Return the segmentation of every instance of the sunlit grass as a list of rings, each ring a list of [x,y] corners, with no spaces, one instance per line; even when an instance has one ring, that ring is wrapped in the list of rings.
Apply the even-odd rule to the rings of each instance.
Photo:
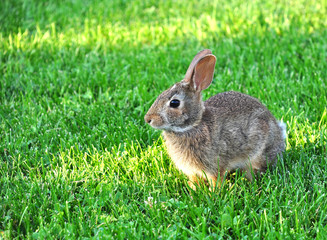
[[[2,27],[5,31],[1,32],[1,43],[6,50],[15,49],[30,50],[44,46],[52,48],[61,48],[67,46],[88,46],[96,50],[101,47],[101,50],[121,48],[127,44],[131,46],[139,46],[145,44],[165,46],[171,42],[197,41],[201,43],[220,40],[224,38],[240,38],[250,35],[258,37],[273,33],[282,37],[284,33],[305,34],[310,34],[326,29],[327,25],[324,17],[327,13],[326,6],[323,2],[309,1],[277,1],[273,3],[266,1],[253,1],[249,3],[241,1],[226,2],[222,1],[202,1],[195,3],[157,1],[137,1],[132,4],[116,1],[110,2],[86,3],[78,1],[67,5],[56,3],[34,3],[26,0],[23,6],[16,5],[15,9],[24,12],[23,16],[36,14],[36,19],[30,18],[21,24],[16,26],[8,21]],[[13,5],[4,0],[3,6],[8,12]],[[67,16],[64,10],[74,8],[73,16]],[[17,28],[14,32],[6,31],[10,27]],[[4,11],[3,18],[8,13]],[[30,24],[24,28],[26,23]],[[53,18],[56,14],[58,18]]]
[[[327,10],[325,1],[132,1],[13,1],[5,0],[0,2],[0,135],[0,238],[47,238],[170,239],[220,239],[252,239],[327,238],[327,209],[326,195],[327,95],[326,88],[327,70]],[[159,131],[155,131],[144,124],[143,116],[158,94],[182,78],[194,54],[204,48],[210,48],[217,57],[214,82],[204,93],[205,99],[219,92],[231,90],[240,91],[259,98],[277,118],[286,122],[288,131],[287,151],[276,167],[252,183],[245,180],[240,172],[231,175],[220,189],[212,193],[204,186],[195,192],[188,188],[186,177],[175,169],[168,156]]]

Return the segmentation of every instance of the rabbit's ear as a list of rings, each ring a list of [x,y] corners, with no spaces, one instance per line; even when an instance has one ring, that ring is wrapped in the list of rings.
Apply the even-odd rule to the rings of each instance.
[[[196,91],[201,91],[209,87],[213,79],[214,70],[215,68],[216,58],[213,54],[209,54],[200,59],[195,66],[193,74],[192,79],[193,84]]]
[[[207,49],[205,49],[197,53],[197,55],[195,56],[190,64],[186,73],[183,81],[188,83],[191,82],[194,70],[194,69],[196,65],[200,59],[207,55],[212,54],[211,50]]]

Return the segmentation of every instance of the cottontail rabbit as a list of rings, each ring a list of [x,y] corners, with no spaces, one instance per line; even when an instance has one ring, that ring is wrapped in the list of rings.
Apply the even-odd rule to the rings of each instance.
[[[203,102],[201,98],[201,91],[209,87],[213,79],[216,57],[208,50],[203,50],[195,56],[188,69],[184,79],[159,95],[143,119],[154,128],[163,130],[163,134],[169,155],[177,167],[189,177],[189,184],[194,189],[198,179],[208,179],[212,185],[216,186],[218,175],[223,182],[225,172],[240,169],[246,171],[246,177],[252,181],[252,172],[257,173],[265,172],[267,165],[276,165],[277,156],[282,154],[285,148],[286,128],[285,124],[277,121],[267,108],[255,98],[238,92],[231,91],[218,94]]]

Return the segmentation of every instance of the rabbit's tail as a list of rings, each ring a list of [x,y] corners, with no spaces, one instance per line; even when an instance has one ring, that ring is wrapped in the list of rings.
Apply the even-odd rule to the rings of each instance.
[[[286,139],[287,136],[286,125],[282,120],[277,122],[279,123],[278,124],[280,128],[283,138],[284,139]]]

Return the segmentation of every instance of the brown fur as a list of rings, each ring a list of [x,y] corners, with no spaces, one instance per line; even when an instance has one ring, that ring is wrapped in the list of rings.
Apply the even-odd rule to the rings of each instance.
[[[220,93],[203,102],[201,98],[201,91],[208,87],[212,81],[215,58],[208,49],[198,53],[193,60],[183,81],[175,85],[161,94],[153,104],[145,116],[145,121],[153,127],[164,130],[163,134],[169,154],[177,167],[187,175],[192,183],[197,183],[197,178],[207,178],[214,187],[219,176],[223,180],[225,172],[240,169],[245,171],[248,179],[252,179],[252,172],[257,173],[264,172],[269,164],[275,165],[277,158],[285,149],[285,145],[281,127],[266,107],[253,97],[237,92],[228,92]],[[172,99],[178,99],[181,103],[178,108],[173,108],[168,105]],[[189,184],[194,188],[194,184]]]

